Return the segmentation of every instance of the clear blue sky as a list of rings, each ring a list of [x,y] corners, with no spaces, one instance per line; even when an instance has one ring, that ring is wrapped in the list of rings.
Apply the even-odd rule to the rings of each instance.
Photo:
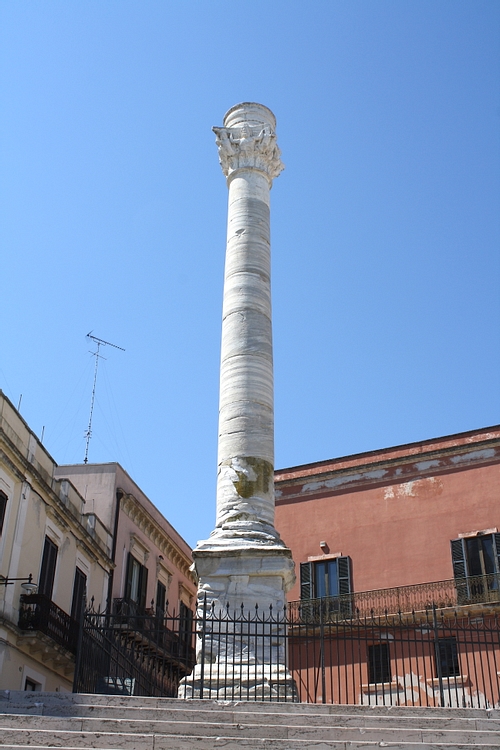
[[[2,307],[0,385],[29,423],[59,464],[83,461],[93,372],[87,331],[127,349],[106,349],[99,375],[90,462],[119,461],[191,545],[209,534],[214,525],[220,330],[227,192],[210,126],[221,124],[226,109],[241,101],[260,101],[275,111],[285,169],[272,190],[272,228],[276,414],[276,466],[280,468],[481,427],[499,423],[500,219],[500,3],[496,0],[336,0],[229,3],[154,0],[3,0],[0,6],[1,88],[1,273]]]

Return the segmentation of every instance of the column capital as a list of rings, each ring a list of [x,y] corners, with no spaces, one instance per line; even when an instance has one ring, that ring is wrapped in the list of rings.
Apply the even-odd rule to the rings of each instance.
[[[229,178],[237,169],[248,168],[255,169],[265,173],[270,182],[281,173],[284,168],[281,158],[281,152],[277,144],[275,129],[275,119],[273,113],[263,105],[252,103],[245,103],[234,107],[225,115],[223,127],[212,127],[216,137],[216,144],[218,148],[220,165],[225,176]]]

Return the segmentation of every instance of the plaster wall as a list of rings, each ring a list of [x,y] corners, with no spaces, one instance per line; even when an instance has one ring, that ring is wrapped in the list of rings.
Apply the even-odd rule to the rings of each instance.
[[[114,578],[112,595],[113,599],[125,597],[125,578],[128,552],[132,553],[135,558],[148,569],[146,600],[146,607],[150,607],[152,602],[156,602],[156,589],[158,579],[166,586],[169,612],[179,612],[180,601],[192,608],[196,592],[196,585],[192,576],[188,573],[186,563],[180,568],[179,562],[167,555],[161,541],[157,540],[138,526],[136,520],[128,516],[125,512],[121,512],[117,538],[116,555],[116,566]]]
[[[85,512],[96,514],[108,529],[113,529],[115,505],[113,501],[115,488],[116,464],[109,464],[93,465],[92,474],[85,470],[85,465],[58,466],[55,471],[55,476],[68,478],[81,494],[85,502]]]
[[[94,512],[114,531],[118,492],[121,498],[116,543],[114,576],[111,595],[112,599],[125,597],[125,578],[128,552],[132,552],[135,558],[148,569],[146,600],[147,608],[156,598],[157,579],[166,585],[170,611],[178,612],[181,599],[188,607],[192,605],[196,587],[193,576],[187,570],[192,561],[191,548],[120,465],[114,463],[61,466],[57,468],[57,476],[68,478],[79,490],[85,498],[86,512]]]
[[[353,591],[363,591],[443,580],[453,577],[450,542],[461,534],[500,529],[499,487],[500,483],[499,428],[481,434],[456,436],[431,444],[418,444],[376,452],[376,462],[371,454],[276,472],[276,526],[286,544],[291,548],[296,565],[322,553],[349,555],[351,559]],[[298,581],[288,596],[290,600],[300,599],[300,586]],[[325,542],[327,547],[322,549],[319,542]]]
[[[18,626],[23,582],[31,573],[33,583],[38,585],[45,539],[47,535],[58,547],[52,601],[69,616],[71,612],[76,566],[86,574],[88,597],[93,596],[96,607],[103,606],[111,562],[108,556],[109,546],[105,531],[99,521],[86,515],[84,501],[70,482],[56,478],[56,465],[38,439],[5,396],[0,391],[0,488],[6,497],[6,512],[0,536],[0,576],[11,581],[0,586],[0,689],[24,689],[26,676],[47,690],[71,690],[72,657],[48,636],[32,630],[20,630]]]

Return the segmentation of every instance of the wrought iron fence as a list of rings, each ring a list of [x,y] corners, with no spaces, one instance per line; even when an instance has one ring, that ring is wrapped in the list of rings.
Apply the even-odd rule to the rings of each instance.
[[[184,625],[184,617],[167,614],[152,614],[131,605],[125,600],[115,600],[112,613],[96,612],[91,609],[84,613],[79,642],[75,672],[74,691],[88,693],[127,694],[176,697],[179,680],[192,669],[195,662],[194,637],[191,631],[187,633],[179,627]]]
[[[191,673],[182,680],[178,695],[183,698],[211,698],[221,700],[283,701],[298,702],[299,698],[295,682],[287,666],[287,648],[289,644],[289,622],[285,609],[275,612],[271,606],[268,611],[263,611],[256,605],[253,611],[245,611],[244,606],[232,611],[229,604],[221,609],[205,601],[195,625],[197,664]]]
[[[296,619],[288,623],[288,666],[296,682],[300,700],[315,703],[475,707],[500,707],[500,622],[497,615],[487,611],[477,617],[465,616],[451,610],[439,610],[435,605],[422,612],[396,615],[324,619],[320,609],[317,621]]]
[[[316,703],[482,707],[500,707],[500,621],[490,606],[474,617],[463,615],[464,610],[440,609],[434,604],[420,612],[362,616],[351,611],[349,615],[332,617],[327,609],[318,608],[313,618],[311,610],[295,608],[278,612],[268,611],[218,610],[206,605],[194,620],[190,631],[185,630],[185,619],[175,615],[159,618],[151,614],[86,613],[77,660],[75,691],[114,693],[264,701],[298,701]]]
[[[77,649],[79,623],[55,604],[48,596],[41,594],[27,594],[20,597],[21,603],[18,624],[19,628],[24,631],[39,631],[50,637],[56,643],[74,654]]]

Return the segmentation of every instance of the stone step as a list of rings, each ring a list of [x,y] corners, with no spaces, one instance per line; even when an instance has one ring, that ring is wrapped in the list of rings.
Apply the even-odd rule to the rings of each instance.
[[[258,711],[246,710],[233,711],[229,708],[197,709],[195,705],[176,708],[149,708],[84,704],[68,704],[70,705],[40,706],[36,711],[30,711],[27,715],[65,716],[97,718],[129,719],[148,721],[161,721],[170,720],[202,723],[206,722],[231,723],[242,722],[246,723],[261,722],[274,725],[300,725],[306,722],[310,726],[321,726],[326,722],[340,726],[360,727],[368,724],[372,726],[385,726],[397,728],[436,728],[466,730],[482,730],[491,731],[500,730],[500,719],[456,717],[450,714],[440,717],[426,716],[399,716],[388,712],[382,715],[371,712],[367,714],[336,713],[332,714],[317,713],[303,714],[289,714],[271,713],[265,710]],[[25,714],[25,704],[8,704],[10,714]]]
[[[56,735],[49,733],[45,737],[39,732],[24,738],[11,733],[10,737],[0,737],[0,747],[15,749],[28,748],[32,750],[46,750],[56,747],[60,750],[79,750],[83,747],[99,750],[125,750],[129,748],[140,750],[217,750],[239,750],[243,747],[247,750],[359,750],[386,747],[395,750],[478,750],[478,744],[418,743],[401,741],[388,743],[383,741],[314,741],[271,739],[261,740],[226,737],[222,735],[215,738],[200,736],[158,735],[141,738],[141,744],[137,743],[137,735],[119,735],[111,736],[101,735],[97,738],[89,738],[88,736]],[[492,750],[499,747],[499,744],[489,745],[482,744],[483,750]]]
[[[268,739],[327,741],[364,741],[393,743],[399,741],[433,744],[442,743],[453,744],[500,745],[500,732],[496,731],[432,728],[423,728],[372,726],[368,720],[365,727],[340,726],[337,722],[326,721],[321,725],[266,724],[262,721],[249,723],[234,723],[179,721],[168,719],[151,721],[138,719],[37,716],[22,714],[4,714],[0,720],[0,738],[6,733],[24,731],[30,735],[39,732],[48,732],[58,736],[66,733],[79,734],[91,737],[120,735],[124,736],[135,735],[140,743],[143,737],[169,735],[217,737],[222,733],[227,737]]]
[[[373,714],[405,716],[428,715],[433,717],[446,716],[469,718],[484,718],[488,716],[500,718],[500,709],[468,708],[446,708],[418,706],[378,706],[333,704],[289,703],[250,701],[219,701],[208,699],[185,700],[172,698],[86,694],[17,691],[0,691],[0,711],[8,704],[36,706],[68,705],[123,706],[130,708],[151,708],[174,709],[184,705],[190,709],[195,706],[207,710],[217,709],[221,710],[242,711],[254,710],[269,713],[316,714],[360,714],[365,716],[367,712]]]
[[[485,718],[488,712],[483,712],[483,718],[457,717],[451,710],[439,716],[427,715],[399,715],[387,709],[382,713],[371,710],[353,714],[344,706],[345,713],[327,713],[323,712],[291,714],[269,712],[267,704],[261,705],[258,711],[252,703],[236,707],[228,705],[224,707],[215,705],[211,708],[198,708],[197,701],[187,705],[182,702],[163,708],[144,708],[137,706],[132,707],[124,705],[111,706],[77,703],[46,703],[36,702],[33,707],[28,702],[18,703],[7,701],[0,705],[0,711],[31,716],[87,717],[91,719],[126,719],[135,721],[160,722],[169,720],[178,722],[232,724],[240,723],[249,724],[263,724],[277,726],[298,726],[306,724],[311,727],[329,725],[344,727],[365,727],[376,728],[381,727],[407,729],[438,729],[468,731],[500,731],[500,718]]]
[[[233,713],[237,712],[280,715],[304,715],[308,716],[343,715],[366,717],[365,715],[419,718],[426,716],[433,719],[443,718],[484,719],[500,719],[500,709],[446,708],[387,706],[331,705],[295,703],[280,703],[245,701],[185,700],[136,696],[116,696],[81,694],[14,691],[1,691],[0,696],[0,712],[49,713],[73,711],[94,709],[112,710],[121,708],[126,710],[175,711],[185,710],[191,713],[198,711],[213,711]]]
[[[185,750],[189,748],[234,750],[238,748],[280,750],[343,750],[379,747],[401,748],[405,750],[429,748],[455,750],[486,748],[500,748],[500,711],[496,709],[437,709],[421,707],[382,707],[243,702],[226,702],[210,700],[185,701],[176,699],[50,693],[0,692],[0,747],[59,748],[95,748],[101,750]]]

